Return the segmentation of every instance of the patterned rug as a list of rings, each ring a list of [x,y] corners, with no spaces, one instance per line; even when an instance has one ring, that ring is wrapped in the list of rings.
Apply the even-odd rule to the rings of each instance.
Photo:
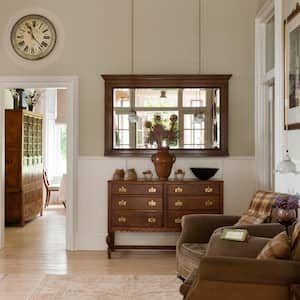
[[[179,288],[181,281],[174,276],[168,275],[73,275],[46,275],[35,292],[30,298],[30,300],[103,300],[115,300],[119,299],[126,300],[176,300],[182,299],[179,293]]]

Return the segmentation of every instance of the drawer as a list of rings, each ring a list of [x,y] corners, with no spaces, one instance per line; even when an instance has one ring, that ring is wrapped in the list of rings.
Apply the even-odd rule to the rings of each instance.
[[[162,226],[162,214],[156,213],[151,213],[137,212],[133,213],[127,212],[114,212],[112,216],[112,225],[113,227],[134,228],[138,227],[145,228],[158,228]]]
[[[163,204],[162,198],[155,197],[151,197],[129,196],[119,196],[113,195],[111,201],[111,206],[113,210],[159,210],[161,211],[163,207],[162,202]]]
[[[219,210],[220,206],[219,196],[210,196],[188,197],[174,197],[170,196],[168,199],[168,209],[173,210],[192,210],[211,211],[215,211]]]
[[[210,183],[212,182],[206,183],[201,183],[195,182],[197,183],[193,183],[173,184],[168,184],[167,187],[167,193],[170,195],[204,195],[219,194],[220,192],[220,185],[217,183]]]
[[[155,183],[154,184],[148,183],[142,183],[142,184],[126,182],[123,183],[119,182],[118,183],[112,182],[111,185],[111,189],[113,194],[125,194],[136,195],[161,195],[163,190],[163,186],[161,184]]]

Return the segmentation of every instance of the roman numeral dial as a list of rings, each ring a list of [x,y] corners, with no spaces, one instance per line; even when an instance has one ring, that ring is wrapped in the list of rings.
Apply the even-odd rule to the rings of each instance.
[[[50,54],[54,48],[56,43],[56,31],[54,26],[49,19],[43,16],[39,15],[27,15],[22,18],[16,22],[12,29],[11,34],[11,43],[14,50],[19,56],[25,59],[32,60],[38,60],[43,58]]]

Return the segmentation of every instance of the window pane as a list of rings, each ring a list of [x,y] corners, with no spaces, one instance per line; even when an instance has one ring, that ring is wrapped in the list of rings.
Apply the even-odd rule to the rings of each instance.
[[[114,116],[114,148],[129,148],[130,143],[129,134],[129,125],[128,114],[117,114],[115,111]]]
[[[203,120],[199,120],[195,123],[194,116],[195,115],[189,114],[185,114],[184,117],[184,148],[205,148],[205,122],[203,117]]]
[[[138,107],[172,107],[177,107],[178,103],[178,89],[154,88],[156,89],[136,89],[135,92],[135,106]]]
[[[114,107],[130,107],[130,91],[129,89],[125,89],[117,88],[119,89],[114,89],[113,91]]]
[[[205,107],[206,105],[206,89],[194,88],[187,88],[183,90],[183,106],[186,107]]]
[[[274,16],[266,25],[266,67],[266,72],[267,72],[273,69],[275,64],[275,27]]]

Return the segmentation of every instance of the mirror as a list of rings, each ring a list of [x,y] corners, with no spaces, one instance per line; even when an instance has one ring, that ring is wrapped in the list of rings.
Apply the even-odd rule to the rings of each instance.
[[[145,156],[153,153],[158,146],[167,146],[179,156],[205,156],[209,155],[220,156],[228,155],[227,139],[228,83],[230,75],[102,75],[105,80],[106,128],[106,135],[105,155],[134,156]]]

